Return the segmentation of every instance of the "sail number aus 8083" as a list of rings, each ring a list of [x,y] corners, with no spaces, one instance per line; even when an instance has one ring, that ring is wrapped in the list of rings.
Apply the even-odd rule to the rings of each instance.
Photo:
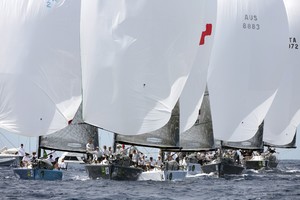
[[[247,23],[243,23],[243,29],[259,30],[260,29],[260,25],[259,24]]]

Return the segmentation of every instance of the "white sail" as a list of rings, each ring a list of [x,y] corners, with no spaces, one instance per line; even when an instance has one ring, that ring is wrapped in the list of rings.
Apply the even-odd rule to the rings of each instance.
[[[300,80],[298,76],[300,73],[299,65],[300,61],[300,1],[296,0],[284,0],[288,17],[289,25],[289,36],[288,45],[285,46],[289,48],[288,55],[288,62],[284,64],[286,71],[285,76],[279,88],[275,99],[265,119],[264,135],[263,140],[268,143],[275,145],[285,145],[291,142],[293,139],[300,121],[300,95],[299,90]]]
[[[201,22],[200,26],[202,31],[199,43],[199,48],[197,52],[196,58],[184,88],[180,97],[180,132],[184,132],[192,127],[195,123],[198,117],[199,112],[204,94],[207,81],[207,75],[210,57],[213,42],[213,38],[216,20],[217,12],[217,0],[205,0],[200,2],[202,3],[200,9],[199,7],[199,12],[202,13]]]
[[[82,1],[81,24],[81,37],[83,88],[83,118],[85,122],[101,127],[110,131],[126,135],[140,134],[158,129],[168,122],[171,112],[177,101],[193,64],[199,47],[199,41],[202,30],[201,23],[201,1],[195,0],[188,1],[172,0],[161,1],[157,0],[113,0],[107,1],[99,0]]]
[[[63,128],[68,125],[68,121],[73,118],[81,102],[81,81],[79,41],[79,33],[80,1],[69,0],[69,1],[60,0],[56,1],[32,0],[0,0],[0,7],[0,91],[0,128],[7,130],[11,132],[28,136],[33,136],[49,134]]]
[[[288,28],[286,12],[282,1],[258,0],[220,0],[218,3],[218,13],[214,38],[211,63],[209,70],[208,87],[210,95],[214,136],[218,139],[228,141],[242,141],[247,140],[254,136],[266,114],[272,102],[270,99],[277,89],[284,69],[286,51],[285,49],[288,32]],[[255,119],[256,121],[248,121],[248,119]],[[263,110],[257,109],[260,105]],[[243,132],[243,126],[247,129]],[[255,116],[259,116],[257,121]],[[250,112],[253,117],[249,116]]]
[[[270,108],[275,97],[277,93],[277,90],[276,90],[273,95],[272,95],[262,103],[255,108],[251,113],[246,116],[240,124],[235,130],[233,134],[232,133],[231,138],[236,138],[236,140],[245,141],[243,138],[246,136],[248,137],[252,135],[254,136],[253,133],[258,131],[257,125],[263,124],[262,123],[266,114]],[[232,139],[228,140],[231,141],[231,140]]]

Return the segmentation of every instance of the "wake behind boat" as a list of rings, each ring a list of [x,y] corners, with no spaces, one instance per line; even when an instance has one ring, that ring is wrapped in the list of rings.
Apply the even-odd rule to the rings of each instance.
[[[140,175],[138,180],[143,181],[147,180],[158,181],[180,181],[185,179],[187,175],[187,171],[179,170],[154,170],[152,171],[148,171],[144,172]]]
[[[179,165],[176,160],[172,160],[170,161],[166,161],[162,167],[155,167],[151,170],[148,170],[141,173],[138,180],[142,181],[146,180],[159,181],[181,181],[188,177],[202,173],[200,164],[196,163],[188,163],[184,165]]]

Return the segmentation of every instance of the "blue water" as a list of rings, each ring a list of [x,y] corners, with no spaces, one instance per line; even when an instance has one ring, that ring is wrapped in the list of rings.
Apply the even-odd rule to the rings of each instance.
[[[277,170],[263,171],[260,172],[248,170],[245,174],[238,176],[230,176],[223,178],[205,175],[189,178],[183,181],[174,182],[130,181],[89,180],[83,167],[69,168],[64,174],[63,181],[38,181],[20,180],[15,177],[11,167],[0,168],[0,199],[73,199],[109,199],[113,200],[122,199],[142,199],[149,200],[158,199],[183,200],[188,199],[203,200],[214,199],[218,200],[237,199],[249,200],[264,199],[282,199],[293,200],[300,199],[300,160],[282,160],[279,164]]]

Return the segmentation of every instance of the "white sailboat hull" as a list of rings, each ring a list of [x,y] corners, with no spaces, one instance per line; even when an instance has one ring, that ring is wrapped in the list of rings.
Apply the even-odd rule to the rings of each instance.
[[[192,176],[203,173],[202,168],[201,170],[201,165],[197,163],[189,163],[187,167],[187,177]]]
[[[0,166],[19,166],[21,159],[22,161],[22,156],[15,155],[5,154],[0,154]]]
[[[176,181],[185,179],[187,174],[187,171],[183,170],[153,170],[155,171],[150,171],[142,172],[139,177],[138,180],[141,181],[149,180],[156,181]]]
[[[17,162],[16,158],[10,157],[6,157],[8,158],[0,158],[0,166],[9,166],[16,165]]]
[[[178,181],[183,180],[187,177],[197,175],[197,174],[201,174],[202,172],[200,164],[196,163],[189,163],[187,167],[187,170],[160,170],[154,169],[156,170],[150,171],[142,172],[138,180],[144,180],[163,181]]]

